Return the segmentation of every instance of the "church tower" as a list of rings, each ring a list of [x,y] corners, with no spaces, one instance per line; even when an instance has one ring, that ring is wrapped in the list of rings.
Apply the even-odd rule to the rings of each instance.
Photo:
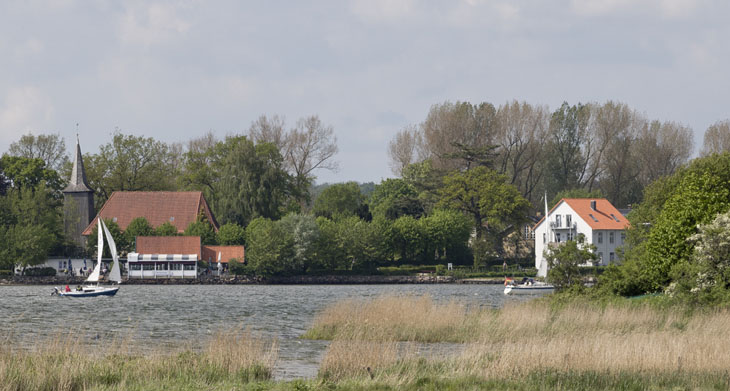
[[[86,238],[80,234],[90,223],[95,216],[94,209],[93,190],[88,186],[79,142],[77,134],[77,143],[74,162],[68,186],[63,190],[64,198],[64,220],[66,237],[71,241],[82,248],[86,247]]]

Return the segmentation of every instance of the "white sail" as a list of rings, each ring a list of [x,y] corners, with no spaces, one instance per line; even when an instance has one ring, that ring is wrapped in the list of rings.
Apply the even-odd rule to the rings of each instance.
[[[109,245],[113,260],[112,268],[110,272],[109,279],[111,281],[117,282],[117,283],[121,282],[121,276],[119,264],[118,259],[118,255],[115,243],[112,236],[105,223],[104,224],[102,220],[102,226]]]
[[[98,219],[98,225],[97,230],[98,234],[97,251],[97,263],[92,272],[89,276],[86,281],[89,282],[98,282],[101,270],[101,265],[103,249],[103,242],[102,221],[100,217]]]

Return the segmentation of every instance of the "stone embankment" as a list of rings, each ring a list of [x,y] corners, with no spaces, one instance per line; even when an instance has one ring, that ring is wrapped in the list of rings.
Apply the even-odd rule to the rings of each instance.
[[[456,279],[451,276],[439,276],[425,273],[410,276],[295,276],[261,278],[263,277],[229,276],[218,277],[212,276],[202,276],[197,279],[171,279],[167,278],[153,279],[143,279],[125,280],[121,284],[128,284],[145,285],[149,284],[170,285],[193,285],[258,284],[285,285],[314,285],[323,284],[327,285],[368,284],[496,284],[502,284],[502,279]],[[0,278],[0,285],[77,285],[85,283],[85,277],[68,277],[64,276],[52,277],[9,276]]]

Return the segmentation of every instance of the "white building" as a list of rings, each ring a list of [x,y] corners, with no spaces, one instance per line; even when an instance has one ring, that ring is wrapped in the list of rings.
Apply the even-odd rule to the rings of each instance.
[[[535,238],[535,266],[538,270],[538,276],[547,276],[547,264],[543,252],[549,245],[571,240],[577,240],[582,233],[585,243],[595,245],[598,256],[598,265],[606,265],[617,260],[616,248],[623,245],[625,240],[625,229],[629,227],[628,221],[607,199],[575,199],[563,199],[544,217],[534,226]]]

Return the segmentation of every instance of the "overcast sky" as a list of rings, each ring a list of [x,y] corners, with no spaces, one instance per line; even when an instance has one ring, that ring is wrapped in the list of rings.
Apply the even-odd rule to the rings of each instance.
[[[304,116],[315,114],[334,128],[338,139],[340,169],[337,173],[319,172],[317,182],[376,181],[391,176],[386,151],[392,136],[406,125],[422,122],[431,105],[448,101],[490,102],[496,105],[515,99],[549,106],[552,111],[562,103],[619,100],[655,119],[684,123],[694,129],[696,150],[708,125],[730,117],[730,2],[723,0],[541,0],[525,1],[503,0],[428,1],[406,0],[260,1],[105,1],[101,0],[17,1],[0,1],[0,153],[24,133],[60,133],[73,151],[77,122],[83,151],[96,153],[100,145],[109,142],[114,128],[168,142],[186,141],[211,130],[218,136],[246,132],[252,121],[262,114],[285,116],[289,125]]]

